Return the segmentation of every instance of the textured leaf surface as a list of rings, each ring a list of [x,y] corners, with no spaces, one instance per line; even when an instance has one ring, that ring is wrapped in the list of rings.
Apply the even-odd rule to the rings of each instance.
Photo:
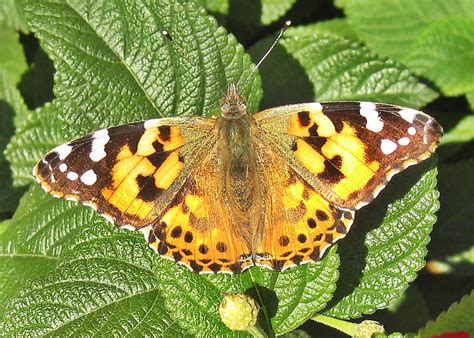
[[[203,278],[193,274],[171,262],[162,260],[157,270],[163,295],[166,299],[167,307],[182,324],[192,333],[196,334],[227,335],[232,333],[219,320],[218,309],[222,292],[239,293],[245,292],[252,296],[263,306],[261,318],[262,326],[273,331],[277,334],[288,332],[297,327],[310,318],[313,313],[323,308],[332,297],[338,276],[339,259],[334,248],[328,252],[323,260],[315,264],[309,264],[281,273],[276,273],[258,268],[253,268],[249,271],[237,276],[220,275]]]
[[[47,334],[54,335],[159,335],[165,333],[174,336],[184,334],[163,308],[163,300],[159,294],[156,277],[152,269],[154,255],[143,243],[143,237],[139,234],[116,230],[88,209],[66,202],[49,198],[41,198],[42,190],[35,186],[24,199],[14,218],[13,222],[2,236],[2,276],[16,276],[15,280],[2,281],[2,302],[21,288],[8,304],[2,326],[6,335],[38,336]],[[48,272],[60,258],[60,263],[53,271]]]
[[[467,92],[474,91],[474,77],[471,71],[466,71],[474,69],[474,17],[468,18],[461,18],[455,17],[434,22],[427,27],[414,43],[413,49],[407,62],[418,72],[434,82],[446,95],[453,96],[463,94]],[[474,7],[472,13],[474,16]]]
[[[24,195],[14,216],[0,237],[0,313],[5,314],[4,308],[8,300],[20,289],[25,285],[28,279],[46,273],[55,265],[63,243],[63,239],[70,229],[69,227],[51,227],[51,221],[55,216],[50,214],[54,210],[60,219],[64,214],[64,207],[70,208],[65,204],[63,208],[55,209],[49,203],[50,199],[40,199],[44,192],[36,186]]]
[[[71,1],[67,2],[46,1],[32,4],[27,13],[34,30],[54,63],[57,70],[55,81],[55,96],[66,101],[59,116],[67,137],[72,138],[99,128],[154,117],[183,115],[210,115],[218,111],[219,98],[229,82],[237,82],[246,76],[250,60],[244,57],[243,49],[200,9],[191,2],[129,2],[126,7],[124,2]],[[245,92],[248,96],[250,106],[255,106],[259,90],[250,91],[250,86]],[[164,30],[170,32],[174,40],[172,44],[160,33]]]
[[[24,56],[23,49],[19,41],[19,34],[11,28],[10,28],[0,23],[0,44],[2,47],[0,50],[0,69],[7,71],[11,78],[12,84],[17,84],[19,81],[22,74],[26,71],[27,67],[26,61]]]
[[[54,147],[62,143],[65,139],[64,130],[57,120],[60,103],[56,102],[53,104],[49,104],[37,110],[27,113],[28,118],[18,127],[5,152],[7,158],[10,163],[13,176],[14,186],[20,186],[27,185],[33,181],[32,170],[37,160]]]
[[[415,278],[417,273],[425,264],[424,259],[427,252],[426,247],[430,239],[429,235],[436,218],[434,214],[439,206],[436,185],[436,169],[425,171],[433,165],[434,160],[430,160],[396,177],[374,202],[357,213],[353,233],[339,245],[341,260],[340,276],[337,289],[333,299],[324,313],[339,318],[356,318],[363,314],[369,314],[378,309],[387,307],[393,300],[397,299]]]
[[[474,321],[472,315],[474,312],[474,291],[463,297],[459,302],[454,304],[445,312],[439,315],[435,321],[430,321],[424,328],[419,331],[419,335],[423,338],[450,332],[456,332],[463,331],[469,334],[474,332]]]
[[[349,21],[361,39],[373,50],[382,55],[388,56],[396,60],[404,62],[413,48],[413,43],[429,24],[435,20],[450,16],[471,16],[474,11],[474,2],[470,0],[457,0],[448,2],[441,0],[421,0],[413,1],[409,0],[389,1],[365,0],[349,0],[340,2]]]
[[[264,91],[263,107],[299,102],[339,100],[364,100],[397,104],[404,106],[417,107],[423,106],[435,98],[437,94],[421,83],[403,66],[390,60],[383,60],[370,53],[367,48],[333,34],[321,34],[317,25],[293,29],[290,28],[275,50],[261,67]],[[250,51],[256,61],[264,52],[274,38],[270,38],[256,44]]]

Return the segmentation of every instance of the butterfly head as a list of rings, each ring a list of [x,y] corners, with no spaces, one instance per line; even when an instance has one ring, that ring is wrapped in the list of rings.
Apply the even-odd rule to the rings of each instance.
[[[226,119],[238,119],[247,113],[247,103],[245,98],[240,94],[238,89],[235,84],[230,84],[227,90],[226,94],[223,98],[221,102],[221,116]]]

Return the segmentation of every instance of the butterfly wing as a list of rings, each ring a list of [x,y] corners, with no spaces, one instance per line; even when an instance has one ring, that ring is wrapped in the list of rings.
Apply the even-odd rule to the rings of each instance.
[[[283,271],[290,267],[318,260],[333,243],[344,237],[349,230],[354,218],[354,211],[346,208],[341,207],[323,197],[315,187],[311,186],[305,178],[290,166],[289,162],[282,155],[279,149],[274,147],[273,136],[262,133],[262,140],[258,155],[259,161],[259,172],[263,177],[266,192],[262,198],[263,212],[265,216],[264,229],[257,246],[254,250],[255,265],[269,268],[275,271]]]
[[[392,105],[367,102],[334,102],[330,103],[313,103],[284,106],[263,111],[254,116],[262,130],[273,136],[276,145],[295,171],[299,174],[326,199],[344,208],[357,209],[372,201],[394,175],[409,166],[417,163],[431,156],[440,140],[442,128],[434,119],[419,111]]]
[[[262,146],[259,152],[260,168],[271,191],[265,197],[266,214],[270,215],[266,222],[266,227],[255,256],[257,265],[280,271],[290,267],[319,259],[332,244],[346,235],[353,221],[354,211],[374,199],[395,173],[430,156],[439,142],[441,128],[437,122],[426,114],[410,109],[383,104],[352,102],[302,104],[273,108],[254,115],[260,130],[259,142]]]
[[[195,117],[155,119],[101,130],[71,142],[56,147],[37,163],[33,170],[34,176],[43,189],[54,197],[77,201],[94,209],[111,222],[123,227],[138,229],[149,225],[166,207],[166,201],[172,199],[185,181],[186,177],[195,165],[200,154],[206,149],[214,123],[211,119]]]

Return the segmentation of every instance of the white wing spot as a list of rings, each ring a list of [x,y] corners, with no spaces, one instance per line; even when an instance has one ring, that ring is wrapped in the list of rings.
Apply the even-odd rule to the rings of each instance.
[[[144,123],[144,128],[147,129],[153,128],[159,126],[159,119],[149,119],[151,120],[146,120]]]
[[[380,132],[383,128],[384,124],[381,119],[380,120],[379,114],[376,109],[376,105],[374,103],[370,102],[361,102],[360,105],[360,114],[364,117],[365,117],[367,122],[366,124],[366,128],[371,131],[376,132]]]
[[[321,103],[317,102],[314,102],[310,104],[312,108],[316,110],[317,111],[321,112],[323,111],[323,107],[322,107]]]
[[[94,184],[97,180],[97,176],[93,170],[91,169],[82,174],[80,178],[80,179],[84,184],[89,185],[89,186]]]
[[[89,155],[90,158],[95,162],[97,162],[106,157],[106,153],[104,149],[105,148],[97,148],[99,149],[94,149]]]
[[[59,170],[64,173],[67,169],[68,167],[66,163],[61,163],[59,166]]]
[[[399,139],[398,142],[399,144],[403,146],[407,146],[410,142],[410,139],[407,137],[403,137]]]
[[[399,111],[399,115],[406,121],[413,124],[415,116],[419,113],[415,110],[410,108],[405,108]]]
[[[76,172],[72,171],[68,172],[68,173],[66,177],[70,180],[75,181],[78,177],[79,176]]]
[[[413,127],[409,127],[408,130],[408,134],[413,136],[414,135],[416,134],[416,129]]]
[[[386,139],[382,139],[381,144],[381,149],[384,154],[388,155],[394,152],[397,148],[397,144],[394,142],[390,140]]]
[[[89,156],[94,162],[97,162],[101,160],[106,157],[105,146],[109,141],[110,137],[107,129],[104,129],[97,131],[91,136],[93,136],[93,140],[91,148],[92,150]]]
[[[52,150],[57,153],[60,160],[64,160],[71,152],[73,147],[68,144],[62,144],[64,145],[57,146],[57,147]]]

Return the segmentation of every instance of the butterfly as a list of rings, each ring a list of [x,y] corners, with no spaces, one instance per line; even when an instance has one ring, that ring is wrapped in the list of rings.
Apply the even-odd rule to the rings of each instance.
[[[239,273],[253,266],[259,266],[279,271],[320,259],[328,248],[347,234],[354,220],[354,212],[374,199],[396,173],[431,156],[440,140],[442,128],[433,118],[419,111],[388,104],[368,102],[303,103],[272,108],[253,114],[248,113],[246,101],[235,85],[230,85],[221,102],[221,114],[218,118],[190,117],[159,118],[103,129],[55,148],[37,163],[33,171],[37,181],[45,191],[55,197],[79,202],[94,209],[109,221],[123,228],[142,231],[150,247],[163,257],[173,260],[198,273]]]

